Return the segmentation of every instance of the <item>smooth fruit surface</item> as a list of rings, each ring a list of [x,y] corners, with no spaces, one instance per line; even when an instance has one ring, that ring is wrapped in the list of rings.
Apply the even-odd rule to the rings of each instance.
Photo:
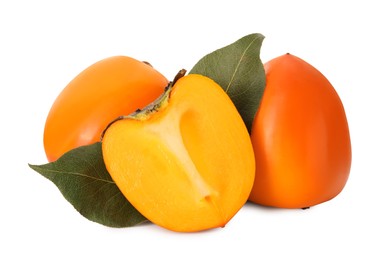
[[[251,201],[262,205],[286,208],[306,208],[330,200],[342,191],[347,181],[351,165],[351,144],[347,120],[341,100],[330,82],[315,68],[301,59],[290,54],[286,54],[272,60],[265,64],[266,78],[266,87],[261,103],[254,120],[251,136],[256,158],[256,178],[250,197]]]
[[[152,67],[142,62],[132,58],[124,56],[114,56],[100,61],[87,68],[78,75],[64,88],[55,101],[47,117],[44,132],[44,146],[47,157],[49,161],[54,161],[66,152],[79,146],[91,144],[100,140],[101,133],[109,122],[120,115],[128,114],[147,105],[153,101],[161,94],[168,83],[167,79]]]
[[[152,113],[145,116],[138,115],[117,121],[108,128],[102,140],[103,156],[108,171],[121,191],[138,211],[153,223],[171,230],[183,232],[199,231],[216,227],[222,227],[234,216],[247,200],[253,184],[255,171],[255,160],[249,134],[241,117],[230,99],[220,86],[207,77],[191,74],[180,79],[174,84],[168,98],[156,109],[151,109]]]

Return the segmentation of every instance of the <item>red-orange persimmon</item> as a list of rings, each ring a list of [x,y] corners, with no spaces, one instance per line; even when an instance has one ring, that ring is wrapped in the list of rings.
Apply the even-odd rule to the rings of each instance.
[[[286,54],[272,60],[265,64],[266,78],[266,86],[262,100],[254,120],[251,135],[256,161],[256,178],[250,197],[250,201],[264,205],[285,208],[306,208],[330,200],[340,193],[348,180],[351,164],[351,146],[348,123],[342,103],[336,91],[327,79],[315,68],[301,59],[290,54]]]

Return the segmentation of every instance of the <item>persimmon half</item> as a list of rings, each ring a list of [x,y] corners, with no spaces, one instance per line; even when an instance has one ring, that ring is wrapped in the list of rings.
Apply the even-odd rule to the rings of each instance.
[[[126,56],[114,56],[102,60],[88,67],[73,79],[63,90],[56,99],[50,110],[46,120],[44,131],[44,146],[47,158],[50,162],[56,160],[66,152],[79,146],[91,144],[100,140],[101,133],[112,120],[121,115],[130,113],[149,104],[162,94],[169,81],[160,73],[148,64]]]
[[[138,211],[153,223],[170,230],[182,232],[192,232],[225,226],[247,201],[253,184],[255,171],[255,160],[249,134],[242,118],[229,97],[219,85],[205,76],[190,74],[179,79],[175,84],[171,84],[164,94],[153,104],[141,111],[120,119],[110,125],[107,129],[102,140],[102,149],[104,161],[109,173],[123,194]]]
[[[348,123],[342,102],[334,88],[324,75],[311,65],[296,56],[290,54],[286,54],[271,60],[265,64],[266,80],[266,87],[258,110],[253,122],[251,137],[256,159],[256,175],[254,184],[249,200],[262,205],[285,208],[306,208],[330,200],[340,193],[348,180],[351,164],[351,144]]]

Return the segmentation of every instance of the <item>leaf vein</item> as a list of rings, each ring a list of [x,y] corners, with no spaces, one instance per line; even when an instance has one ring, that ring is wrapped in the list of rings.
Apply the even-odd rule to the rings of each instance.
[[[232,84],[235,79],[235,77],[239,68],[241,63],[242,63],[243,58],[246,54],[249,49],[256,40],[260,39],[259,35],[258,37],[254,38],[250,43],[245,49],[242,54],[237,65],[229,82],[226,88],[225,92],[228,93],[229,90],[232,85]]]
[[[66,174],[79,176],[89,178],[95,180],[104,182],[108,183],[115,184],[114,181],[107,180],[105,179],[99,178],[84,174],[78,172],[64,171],[48,169],[45,170],[47,171],[56,174]]]

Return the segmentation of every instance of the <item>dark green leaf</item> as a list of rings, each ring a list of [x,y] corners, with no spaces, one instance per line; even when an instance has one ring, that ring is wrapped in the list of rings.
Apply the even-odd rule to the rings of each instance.
[[[54,162],[42,165],[28,165],[34,170],[53,182],[58,188],[66,199],[85,217],[90,220],[111,227],[130,227],[147,220],[128,202],[110,176],[106,169],[102,156],[101,142],[96,143],[88,146],[83,146],[70,151]]]
[[[192,74],[200,74],[209,77],[219,84],[226,92],[232,100],[242,117],[250,133],[251,125],[263,94],[265,83],[265,74],[263,65],[260,59],[260,50],[264,37],[262,34],[250,34],[227,46],[211,53],[202,58],[193,68],[190,72]]]

